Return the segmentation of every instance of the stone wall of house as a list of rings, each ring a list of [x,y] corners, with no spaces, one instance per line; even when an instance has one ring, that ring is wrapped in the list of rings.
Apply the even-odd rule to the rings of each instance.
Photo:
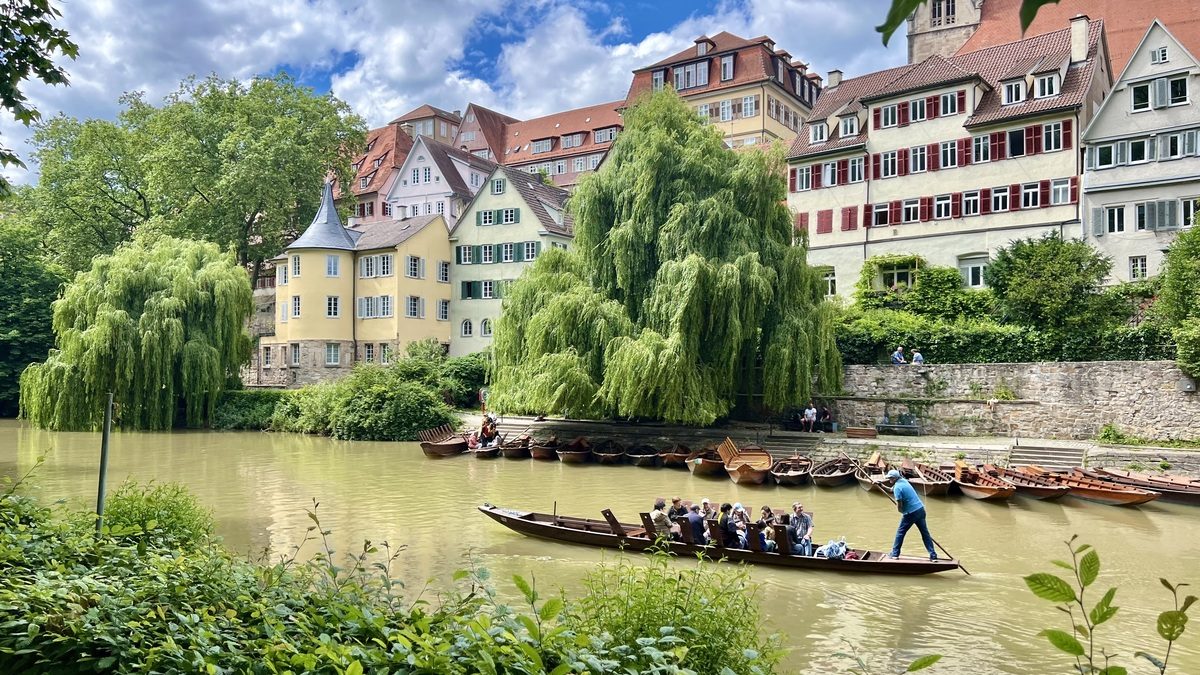
[[[350,373],[355,359],[355,345],[353,341],[315,340],[299,341],[302,350],[299,365],[290,364],[290,346],[287,354],[275,354],[270,367],[263,367],[261,348],[255,349],[248,364],[241,371],[242,380],[245,386],[280,387],[295,388],[305,385],[337,379]],[[325,361],[325,352],[326,344],[338,341],[341,345],[340,364],[335,366],[327,365]]]
[[[1181,391],[1181,382],[1189,381],[1171,361],[1139,362],[1029,363],[1009,364],[957,364],[910,366],[847,366],[844,370],[843,396],[833,398],[835,416],[843,426],[873,426],[886,414],[893,419],[908,411],[922,420],[923,433],[938,435],[994,435],[1051,438],[1095,438],[1105,424],[1114,424],[1125,434],[1151,439],[1200,439],[1200,393]]]

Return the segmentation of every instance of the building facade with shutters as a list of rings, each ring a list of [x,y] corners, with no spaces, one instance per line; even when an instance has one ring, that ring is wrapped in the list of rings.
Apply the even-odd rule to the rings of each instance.
[[[441,215],[449,228],[453,227],[466,205],[480,188],[496,165],[489,160],[425,136],[418,136],[384,199],[384,209],[389,215],[398,218],[437,215]]]
[[[1165,251],[1180,230],[1200,223],[1200,110],[1191,98],[1200,96],[1200,63],[1168,27],[1155,19],[1116,84],[1083,136],[1086,150],[1084,188],[1089,241],[1113,260],[1113,281],[1131,281],[1159,274]]]
[[[848,296],[858,281],[865,259],[883,255],[920,256],[931,264],[959,268],[968,287],[983,287],[983,270],[995,251],[1014,240],[1056,231],[1066,237],[1080,237],[1079,177],[1082,169],[1078,135],[1111,83],[1104,52],[1103,23],[1082,17],[1060,31],[949,58],[934,55],[922,62],[848,79],[826,88],[789,153],[789,204],[795,215],[797,228],[808,231],[810,265],[825,267],[827,290]],[[869,282],[880,288],[911,284],[915,270],[909,262],[883,270]]]
[[[451,336],[450,355],[457,356],[481,351],[491,344],[495,326],[500,316],[505,291],[536,259],[543,251],[553,247],[568,248],[573,238],[572,221],[564,210],[568,192],[543,183],[540,176],[510,167],[497,167],[488,178],[487,183],[467,207],[449,237],[453,263],[451,276],[454,294],[450,311]]]

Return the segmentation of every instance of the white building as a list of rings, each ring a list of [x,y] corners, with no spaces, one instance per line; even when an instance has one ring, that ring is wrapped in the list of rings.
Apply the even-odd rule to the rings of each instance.
[[[390,187],[384,206],[384,215],[396,218],[436,215],[442,215],[449,229],[453,228],[466,205],[485,183],[487,177],[495,167],[495,163],[462,149],[457,149],[426,136],[418,135]]]

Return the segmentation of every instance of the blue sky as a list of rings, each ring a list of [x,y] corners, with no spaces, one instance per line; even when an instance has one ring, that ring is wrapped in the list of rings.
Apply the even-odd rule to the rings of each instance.
[[[65,25],[81,48],[78,60],[66,63],[71,87],[27,86],[27,94],[45,115],[112,118],[119,112],[118,98],[125,91],[142,90],[150,101],[159,100],[192,74],[244,79],[285,70],[319,91],[332,91],[375,127],[425,102],[454,111],[472,101],[523,119],[625,97],[632,70],[689,46],[697,36],[726,30],[747,38],[764,34],[821,74],[838,67],[851,76],[903,63],[907,54],[902,34],[885,50],[873,28],[885,16],[889,0],[709,0],[701,2],[623,0],[192,0],[56,0]],[[6,118],[0,120],[2,141],[30,160],[29,130]],[[29,173],[9,168],[5,175],[18,182],[36,181],[36,166]]]

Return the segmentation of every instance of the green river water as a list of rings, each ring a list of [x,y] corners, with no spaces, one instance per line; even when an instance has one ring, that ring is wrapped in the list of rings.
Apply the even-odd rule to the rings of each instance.
[[[815,516],[817,542],[844,535],[852,546],[888,548],[899,516],[883,497],[854,487],[835,489],[736,486],[731,481],[696,478],[681,470],[460,457],[427,460],[416,444],[347,442],[298,435],[245,432],[114,433],[110,461],[110,487],[127,478],[185,483],[215,512],[219,532],[229,547],[240,552],[289,552],[311,523],[305,512],[317,498],[322,526],[333,530],[334,545],[344,552],[361,546],[363,539],[406,544],[400,571],[410,587],[445,584],[453,571],[473,563],[491,569],[502,592],[514,596],[511,574],[535,575],[539,584],[578,593],[581,578],[599,561],[618,554],[522,537],[479,515],[474,507],[485,501],[516,509],[548,511],[594,517],[606,506],[633,523],[658,495],[783,507],[799,499]],[[1108,585],[1118,585],[1116,619],[1101,628],[1099,641],[1134,673],[1158,672],[1131,655],[1140,648],[1160,654],[1166,646],[1154,633],[1155,618],[1171,599],[1157,578],[1200,583],[1200,507],[1152,504],[1137,508],[1110,507],[1071,499],[1048,503],[1017,499],[1005,504],[980,503],[961,497],[927,499],[930,526],[935,537],[972,571],[916,578],[839,574],[758,568],[749,571],[761,586],[769,630],[782,631],[790,652],[785,665],[788,672],[843,672],[849,663],[830,656],[851,641],[883,672],[901,672],[908,659],[933,651],[947,656],[931,673],[1068,673],[1072,663],[1035,635],[1044,627],[1067,629],[1066,616],[1027,592],[1021,576],[1055,569],[1048,560],[1067,555],[1061,541],[1075,533],[1101,551],[1102,568],[1093,603]],[[94,504],[99,454],[99,434],[44,432],[12,420],[0,420],[0,475],[24,473],[42,453],[48,458],[33,480],[40,499],[66,499],[86,508]],[[1172,673],[1200,673],[1200,622],[1194,622],[1172,653]],[[906,541],[905,553],[922,552],[915,528]]]

